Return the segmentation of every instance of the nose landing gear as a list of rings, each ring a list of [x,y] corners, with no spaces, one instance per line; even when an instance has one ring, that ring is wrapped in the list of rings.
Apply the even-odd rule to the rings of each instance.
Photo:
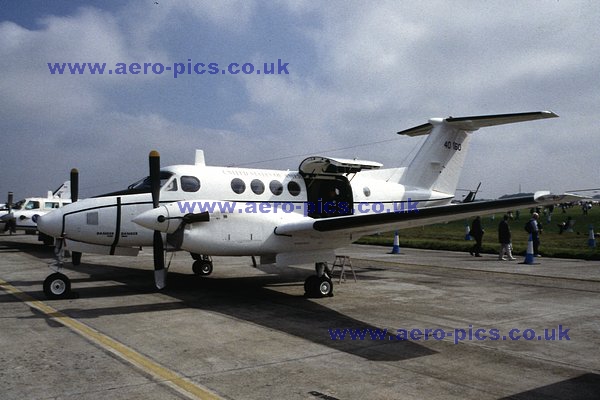
[[[48,266],[55,272],[49,275],[45,280],[43,284],[43,290],[47,299],[64,299],[72,296],[70,279],[65,275],[59,272],[62,268],[64,255],[65,251],[63,247],[64,242],[62,238],[57,238],[55,242],[55,247],[54,251],[55,255],[55,261]]]

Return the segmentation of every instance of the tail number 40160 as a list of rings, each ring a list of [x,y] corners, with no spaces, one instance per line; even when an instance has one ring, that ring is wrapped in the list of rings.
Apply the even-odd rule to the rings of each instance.
[[[462,151],[461,150],[461,143],[450,141],[445,141],[444,143],[444,147],[450,150]]]

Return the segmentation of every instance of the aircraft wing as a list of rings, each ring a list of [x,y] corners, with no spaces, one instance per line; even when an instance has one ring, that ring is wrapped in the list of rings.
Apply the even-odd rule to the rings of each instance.
[[[347,233],[365,235],[393,230],[453,221],[472,217],[523,208],[554,204],[579,200],[579,196],[567,194],[561,195],[554,195],[547,192],[537,192],[535,195],[498,200],[475,202],[423,208],[413,211],[407,212],[351,215],[321,219],[309,219],[281,225],[275,229],[275,233],[279,235],[309,234],[334,232],[339,233]]]

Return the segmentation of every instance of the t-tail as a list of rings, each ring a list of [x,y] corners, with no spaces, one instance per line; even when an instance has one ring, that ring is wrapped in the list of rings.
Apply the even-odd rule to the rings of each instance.
[[[485,127],[541,119],[559,117],[555,113],[547,111],[521,113],[460,117],[436,118],[430,119],[428,123],[399,132],[397,134],[412,136],[429,135],[414,158],[409,165],[400,179],[400,183],[409,188],[419,188],[444,193],[453,196],[456,190],[466,155],[471,134],[480,128]]]

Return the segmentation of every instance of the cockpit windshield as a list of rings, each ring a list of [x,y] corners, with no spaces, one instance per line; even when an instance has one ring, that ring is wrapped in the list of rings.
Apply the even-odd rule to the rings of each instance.
[[[128,186],[127,190],[146,191],[151,191],[151,184],[150,177],[148,176],[139,180]],[[173,175],[174,174],[169,172],[161,171],[159,176],[160,178],[160,187],[162,188]]]
[[[22,208],[26,201],[27,200],[23,199],[12,205],[11,209],[14,210],[20,210]]]
[[[115,196],[135,194],[147,193],[151,193],[151,182],[149,176],[135,182],[127,187],[127,189],[119,191],[96,196],[96,198],[102,197]],[[172,190],[174,190],[170,188],[175,185],[175,190],[177,190],[176,186],[175,179],[171,179],[174,175],[172,172],[161,171],[159,176],[160,178],[160,185],[162,190]],[[165,189],[164,186],[167,184],[169,186]]]

